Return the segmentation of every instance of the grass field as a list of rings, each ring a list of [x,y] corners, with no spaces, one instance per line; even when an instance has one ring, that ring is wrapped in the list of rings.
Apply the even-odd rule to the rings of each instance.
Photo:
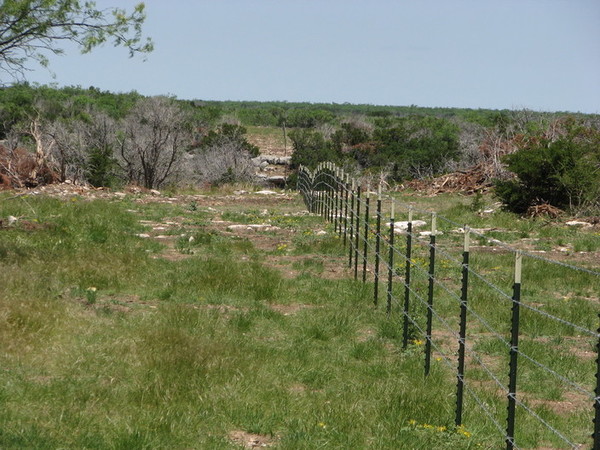
[[[455,378],[442,361],[434,360],[430,377],[422,377],[422,343],[416,340],[403,352],[397,310],[389,318],[382,308],[372,307],[372,284],[353,281],[340,240],[319,217],[306,214],[297,194],[237,195],[232,190],[169,198],[130,194],[95,200],[71,194],[61,199],[5,193],[0,195],[0,219],[15,216],[19,221],[0,230],[0,448],[249,448],[261,445],[284,449],[345,448],[498,448],[504,444],[496,429],[468,402],[464,417],[465,427],[453,427]],[[469,216],[482,228],[495,220],[499,238],[508,238],[553,251],[558,246],[588,249],[581,256],[586,264],[598,256],[598,235],[524,220],[499,212],[490,217],[474,215],[465,199],[422,198],[422,208],[439,208],[459,223]],[[560,426],[569,427],[580,440],[591,433],[591,410],[558,413],[542,402],[540,406]],[[535,379],[535,372],[523,387],[546,401],[563,399],[563,393]],[[560,447],[532,426],[519,437],[526,447]],[[547,353],[549,359],[562,358],[563,365],[585,362],[575,376],[588,380],[594,362],[587,357],[565,359],[563,352]],[[504,400],[490,391],[485,397],[493,409],[505,409]],[[477,343],[492,360],[500,350],[483,339]],[[581,278],[576,296],[587,297],[594,288]],[[547,349],[546,341],[532,339],[530,345],[542,355]],[[498,262],[481,255],[478,263],[492,271]],[[556,308],[569,308],[583,301],[577,298],[556,303]],[[255,232],[235,224],[269,224]],[[495,302],[480,296],[480,306],[486,310]],[[505,310],[498,311],[496,324],[502,323]],[[552,334],[541,326],[538,337]],[[589,316],[592,310],[577,308]]]

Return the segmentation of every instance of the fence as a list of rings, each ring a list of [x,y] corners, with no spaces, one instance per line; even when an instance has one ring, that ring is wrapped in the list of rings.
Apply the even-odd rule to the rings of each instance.
[[[470,417],[482,414],[509,449],[518,448],[520,431],[537,436],[534,444],[600,448],[600,331],[598,324],[600,272],[545,258],[541,252],[518,250],[494,238],[493,230],[483,231],[460,224],[430,211],[423,211],[381,195],[381,189],[374,195],[332,163],[321,163],[314,172],[301,166],[298,175],[298,188],[309,211],[321,215],[330,222],[347,249],[348,266],[357,280],[373,281],[373,302],[376,306],[384,300],[387,314],[401,320],[402,347],[423,345],[423,372],[427,377],[435,364],[456,375],[454,423],[459,427]],[[397,221],[399,214],[405,215],[406,221]],[[430,230],[418,232],[425,225]]]

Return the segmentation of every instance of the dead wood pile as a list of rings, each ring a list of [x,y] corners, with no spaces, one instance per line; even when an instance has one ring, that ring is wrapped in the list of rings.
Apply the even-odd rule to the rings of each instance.
[[[540,217],[557,218],[565,213],[564,211],[556,207],[546,203],[542,203],[540,204],[531,206],[527,209],[526,216],[531,217]]]
[[[431,195],[446,193],[460,192],[469,195],[478,192],[487,192],[492,188],[494,175],[490,172],[489,167],[484,164],[478,164],[466,170],[458,171],[435,178],[419,180],[415,180],[405,183],[403,187],[425,192]]]
[[[41,164],[37,161],[35,155],[22,148],[10,149],[0,144],[0,189],[6,189],[30,187],[57,182],[59,177],[56,171],[51,168],[49,164],[45,161]]]

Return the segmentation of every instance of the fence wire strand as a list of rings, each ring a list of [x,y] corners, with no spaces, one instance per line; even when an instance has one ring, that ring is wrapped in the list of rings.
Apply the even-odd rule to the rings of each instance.
[[[355,195],[353,180],[351,188],[348,176],[343,174],[341,180],[328,165],[320,166],[313,172],[301,167],[298,184],[308,208],[320,213],[325,219],[340,222],[340,234],[342,230],[341,222],[344,221],[344,234],[348,230],[350,237],[348,241],[353,257],[364,262],[363,271],[367,271],[368,253],[376,254],[376,249],[369,236],[379,238],[390,254],[401,256],[399,260],[407,265],[407,269],[416,268],[419,274],[444,291],[454,301],[466,308],[466,312],[473,317],[497,340],[504,346],[512,350],[529,362],[595,402],[597,398],[594,393],[515,347],[483,317],[478,313],[456,292],[427,270],[410,259],[395,246],[391,246],[383,228],[378,234],[369,221],[370,217],[361,217],[366,208],[369,190],[364,191],[364,196]],[[475,350],[472,345],[467,345],[446,319],[439,314],[417,290],[403,279],[387,261],[382,250],[377,255],[379,264],[404,286],[406,294],[417,300],[445,330],[465,348],[465,352],[493,381],[503,391],[522,409],[565,443],[574,448],[579,447],[514,395]],[[423,247],[428,247],[474,277],[492,291],[498,294],[501,299],[522,306],[536,314],[595,338],[600,338],[600,333],[549,313],[515,298],[485,276],[481,274],[470,264],[465,264],[438,243],[420,238],[426,234],[402,230],[401,234],[405,235]],[[441,221],[456,228],[455,232],[468,233],[511,253],[519,253],[525,257],[590,275],[594,277],[600,277],[600,272],[558,261],[515,248],[507,244],[431,211],[422,210],[395,200],[390,195],[382,196],[380,192],[376,198],[380,201],[391,200],[397,207],[411,210],[413,214],[434,216]],[[387,288],[390,301],[397,306],[401,314],[421,335],[425,337],[447,367],[453,370],[452,360],[409,312],[402,309],[402,302]],[[518,448],[514,438],[506,437],[505,430],[485,403],[463,376],[462,380],[467,392],[513,448]],[[382,223],[386,216],[378,209],[373,216]]]

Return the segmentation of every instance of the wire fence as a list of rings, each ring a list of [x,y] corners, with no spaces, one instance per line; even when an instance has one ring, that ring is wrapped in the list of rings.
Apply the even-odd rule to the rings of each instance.
[[[532,445],[526,440],[535,435],[535,445],[600,449],[600,340],[599,317],[600,273],[593,267],[581,267],[515,248],[431,211],[420,210],[384,195],[370,192],[332,163],[321,163],[314,172],[301,166],[298,175],[298,188],[309,211],[318,214],[331,223],[347,250],[348,266],[357,281],[373,282],[373,302],[376,306],[385,301],[386,314],[399,313],[403,347],[423,345],[423,370],[426,377],[436,364],[456,377],[454,423],[461,427],[467,417],[483,417],[509,449]]]

